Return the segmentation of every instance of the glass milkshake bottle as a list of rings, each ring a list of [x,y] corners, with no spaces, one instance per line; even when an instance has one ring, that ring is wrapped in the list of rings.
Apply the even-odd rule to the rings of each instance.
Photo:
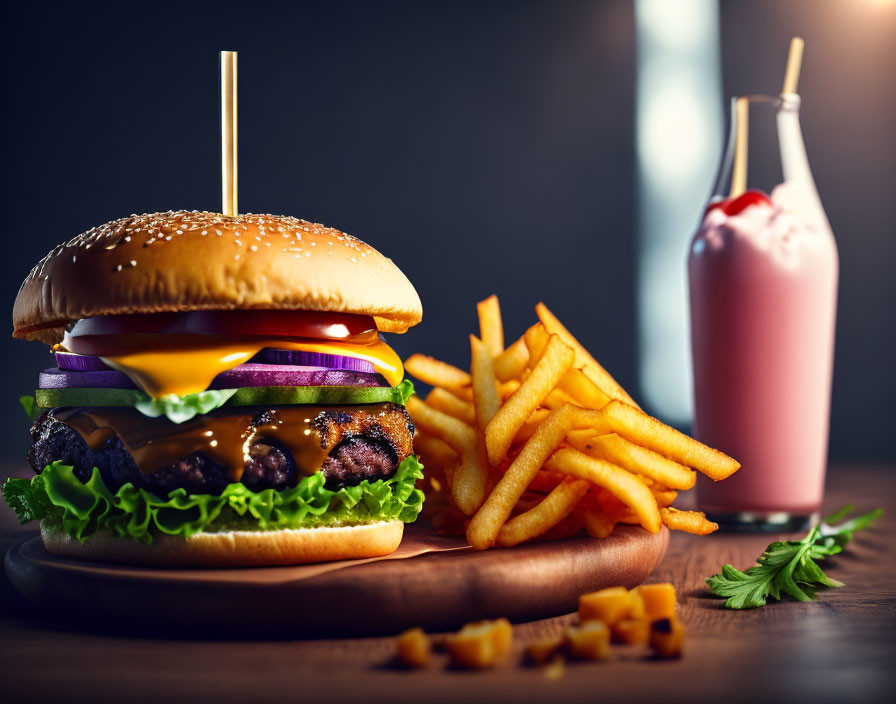
[[[777,96],[753,95],[732,100],[732,129],[712,198],[690,246],[688,260],[695,405],[695,437],[741,461],[742,469],[718,485],[701,475],[698,485],[698,503],[713,519],[723,525],[760,529],[796,530],[817,514],[822,500],[826,468],[838,274],[837,247],[811,175],[799,122],[800,97],[793,92]]]

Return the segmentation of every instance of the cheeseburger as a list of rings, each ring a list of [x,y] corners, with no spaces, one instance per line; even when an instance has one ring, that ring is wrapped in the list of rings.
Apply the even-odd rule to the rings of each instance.
[[[394,351],[379,337],[381,332],[402,333],[422,319],[422,307],[414,287],[392,261],[351,235],[292,217],[178,211],[132,216],[97,227],[53,249],[27,276],[13,306],[14,337],[51,344],[56,365],[40,374],[37,392],[21,400],[33,419],[28,460],[36,476],[6,481],[2,493],[22,521],[39,520],[46,550],[57,555],[107,561],[191,566],[287,564],[385,555],[399,546],[404,524],[417,518],[424,497],[414,486],[422,475],[412,447],[414,429],[403,405],[413,390]]]

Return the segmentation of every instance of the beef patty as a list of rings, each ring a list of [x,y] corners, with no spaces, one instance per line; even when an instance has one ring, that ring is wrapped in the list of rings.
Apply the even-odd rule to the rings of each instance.
[[[293,488],[303,476],[321,470],[329,490],[354,485],[366,479],[372,481],[392,477],[399,463],[413,452],[414,427],[403,406],[392,404],[374,404],[341,410],[298,406],[235,411],[223,409],[179,427],[165,426],[167,439],[192,438],[215,433],[202,428],[217,428],[222,445],[212,452],[207,441],[205,451],[193,451],[157,467],[139,467],[135,455],[146,463],[146,453],[127,449],[135,442],[124,429],[128,424],[111,424],[117,431],[96,420],[90,409],[52,409],[44,413],[31,427],[32,444],[26,457],[36,474],[55,460],[74,467],[75,476],[85,483],[95,466],[112,493],[128,482],[162,497],[180,487],[191,493],[220,493],[228,483],[239,480],[253,491]],[[130,418],[131,426],[144,430],[148,426],[170,423],[164,419]],[[219,449],[235,449],[239,466],[229,466]],[[92,433],[85,433],[83,418],[90,416]],[[296,458],[290,448],[312,449]],[[221,427],[228,431],[228,437],[221,437]],[[117,412],[120,417],[137,411]],[[316,466],[297,466],[302,461]],[[294,423],[297,411],[302,422]],[[177,447],[192,447],[182,441]]]

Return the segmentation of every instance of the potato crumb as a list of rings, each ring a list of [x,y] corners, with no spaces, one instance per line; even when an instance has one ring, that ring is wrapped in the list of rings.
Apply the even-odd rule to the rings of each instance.
[[[412,628],[401,633],[396,639],[396,655],[402,663],[410,667],[418,668],[426,666],[430,660],[431,645],[428,637],[421,628]]]

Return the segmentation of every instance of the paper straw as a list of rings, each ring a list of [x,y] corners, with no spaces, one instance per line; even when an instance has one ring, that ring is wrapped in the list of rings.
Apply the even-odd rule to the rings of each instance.
[[[237,52],[223,50],[220,55],[221,65],[221,103],[222,211],[226,216],[234,216],[238,215],[237,198],[238,167],[237,162]]]
[[[791,41],[786,69],[782,92],[782,95],[787,95],[796,94],[797,92],[804,46],[804,40],[799,37],[794,37]]]
[[[738,98],[736,103],[735,128],[736,132],[735,151],[730,194],[730,198],[736,198],[745,192],[747,179],[748,153],[749,109],[749,98]]]

